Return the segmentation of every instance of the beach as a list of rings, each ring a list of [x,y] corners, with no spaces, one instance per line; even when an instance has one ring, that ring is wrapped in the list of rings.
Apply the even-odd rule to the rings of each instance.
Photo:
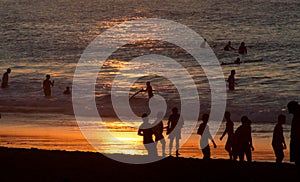
[[[17,181],[71,182],[90,181],[182,181],[222,181],[226,180],[239,181],[297,181],[296,170],[294,165],[285,163],[279,166],[274,163],[263,162],[243,163],[220,159],[213,159],[209,161],[205,161],[201,159],[187,158],[181,158],[169,157],[155,163],[137,165],[120,163],[112,160],[98,153],[90,152],[81,152],[51,151],[35,149],[23,149],[7,148],[1,147],[0,150],[1,171],[0,180],[4,182]],[[125,155],[122,157],[131,157]]]
[[[37,113],[32,114],[24,113],[6,114],[2,114],[0,126],[0,146],[19,148],[36,148],[48,150],[62,150],[71,151],[98,152],[106,154],[148,155],[142,143],[142,137],[137,135],[138,126],[142,123],[141,120],[130,123],[123,122],[115,118],[103,118],[104,127],[96,130],[90,132],[95,132],[95,140],[89,140],[85,138],[73,115]],[[275,162],[275,155],[271,146],[273,130],[276,123],[263,124],[257,123],[252,123],[252,134],[253,144],[255,149],[252,153],[253,157],[253,161],[264,162]],[[184,143],[180,140],[180,157],[202,159],[202,153],[199,144],[201,136],[196,134],[197,128],[201,122],[199,121],[195,128],[190,128],[193,132]],[[222,122],[221,125],[210,123],[211,130],[216,129],[214,139],[218,148],[213,148],[211,142],[211,157],[214,159],[229,159],[228,153],[225,151],[226,135],[221,142],[220,137],[225,128],[225,122]],[[289,163],[289,145],[290,125],[286,124],[284,126],[284,134],[287,145],[287,149],[284,152],[285,156],[283,161]],[[167,143],[166,153],[168,153],[169,138],[168,140],[165,130],[163,134]],[[103,133],[107,128],[113,137],[106,137]],[[238,121],[233,123],[235,129],[242,124]],[[161,144],[158,142],[159,155],[161,155]],[[166,127],[167,121],[163,120]],[[187,126],[190,123],[186,122]],[[100,121],[95,122],[100,123]]]

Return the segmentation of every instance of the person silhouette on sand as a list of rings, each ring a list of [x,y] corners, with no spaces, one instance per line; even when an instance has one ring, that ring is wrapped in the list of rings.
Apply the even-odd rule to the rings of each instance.
[[[142,116],[143,123],[140,126],[138,130],[138,134],[139,136],[143,136],[143,143],[148,153],[148,156],[154,157],[158,155],[157,153],[157,149],[152,137],[153,133],[154,134],[152,130],[152,126],[149,122],[148,116],[145,112]]]
[[[7,88],[8,86],[8,81],[10,72],[11,74],[11,70],[9,67],[6,72],[3,74],[1,87],[3,88]]]
[[[209,143],[209,139],[211,140],[215,148],[217,147],[211,135],[209,130],[209,126],[207,125],[209,117],[209,115],[207,114],[203,114],[202,117],[202,121],[203,121],[200,125],[197,131],[197,134],[201,135],[200,144],[200,146],[202,150],[203,155],[203,159],[208,160],[206,159],[210,159],[211,155]]]
[[[283,150],[286,149],[286,145],[283,133],[283,129],[282,125],[285,123],[286,119],[285,115],[280,114],[278,117],[278,121],[275,127],[273,132],[272,145],[276,158],[276,163],[278,164],[282,163],[284,157],[284,153]]]
[[[233,159],[236,160],[238,155],[240,161],[244,161],[244,155],[246,155],[247,161],[250,162],[252,161],[252,154],[251,149],[253,152],[254,148],[252,143],[251,126],[251,120],[249,120],[247,116],[243,116],[241,119],[242,125],[238,127],[234,134],[233,145]]]
[[[50,74],[49,76],[47,73],[46,78],[43,82],[43,87],[45,96],[51,96],[51,85],[53,88],[54,84],[54,81],[51,81],[50,78]]]
[[[241,43],[238,50],[239,54],[240,54],[244,55],[247,54],[247,49],[244,42],[241,42]]]
[[[163,135],[163,130],[164,128],[163,123],[161,119],[163,118],[163,114],[162,112],[158,112],[157,115],[157,120],[153,123],[154,127],[152,128],[155,138],[156,146],[159,140],[162,146],[162,156],[163,156],[167,155],[165,153],[165,148],[166,142]]]
[[[290,114],[293,114],[292,124],[291,125],[290,144],[290,161],[295,163],[298,169],[298,176],[300,176],[300,105],[295,101],[290,101],[287,106]]]
[[[235,74],[236,74],[235,70],[231,70],[231,74],[229,76],[227,80],[229,88],[229,90],[235,90],[235,83],[236,85],[235,78]]]
[[[236,49],[231,46],[231,41],[228,41],[227,45],[224,47],[224,51],[229,51],[234,50]]]
[[[168,138],[170,139],[169,148],[169,153],[170,157],[172,155],[172,151],[174,139],[175,139],[176,143],[176,156],[177,158],[180,154],[179,153],[179,141],[181,138],[181,130],[184,124],[183,120],[179,113],[178,114],[178,109],[177,107],[173,107],[172,109],[172,113],[169,117],[168,119],[167,130],[167,135],[169,135]]]
[[[229,154],[230,160],[232,160],[232,145],[234,134],[234,124],[230,117],[231,116],[230,112],[226,111],[225,114],[226,123],[226,127],[223,133],[220,138],[221,141],[226,134],[228,135],[227,140],[225,145],[225,149]]]

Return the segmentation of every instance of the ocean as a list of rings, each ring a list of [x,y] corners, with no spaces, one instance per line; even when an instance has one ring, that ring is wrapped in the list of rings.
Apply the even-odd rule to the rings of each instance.
[[[227,91],[226,110],[231,112],[234,121],[240,121],[241,116],[246,115],[252,120],[254,127],[266,132],[255,136],[264,138],[266,133],[269,139],[278,114],[283,114],[287,116],[286,133],[292,120],[286,109],[287,103],[292,100],[299,101],[300,85],[300,63],[299,59],[300,35],[300,12],[298,0],[256,0],[235,2],[227,0],[186,0],[182,1],[172,0],[161,1],[155,0],[150,1],[142,0],[91,0],[87,1],[67,0],[48,1],[0,0],[0,28],[0,73],[3,74],[7,68],[11,68],[13,72],[9,76],[9,88],[0,90],[0,113],[2,114],[1,125],[5,128],[9,125],[14,127],[35,126],[41,128],[50,126],[71,128],[77,126],[73,117],[72,96],[61,94],[67,85],[72,88],[73,77],[78,62],[82,54],[91,41],[106,30],[125,21],[138,20],[145,18],[156,18],[170,20],[185,25],[206,39],[218,59],[219,63],[230,63],[240,56],[242,63],[238,65],[230,64],[221,66],[225,80],[229,75],[231,70],[235,68],[237,85],[235,91]],[[123,46],[108,59],[99,73],[95,86],[95,100],[101,116],[109,118],[114,118],[110,102],[110,95],[114,79],[120,68],[126,67],[127,62],[136,57],[154,53],[171,57],[182,65],[191,73],[198,89],[201,106],[200,113],[209,112],[211,95],[208,82],[204,72],[191,56],[176,46],[160,41],[137,41]],[[178,92],[170,81],[160,76],[152,75],[150,69],[150,74],[142,77],[132,86],[129,94],[133,94],[146,84],[150,80],[156,94],[162,95],[167,100],[170,107],[179,102]],[[42,84],[46,74],[50,74],[55,83],[52,92],[52,97],[48,98],[43,97]],[[229,40],[236,49],[244,41],[249,53],[245,56],[241,56],[235,51],[225,52],[223,48]],[[145,100],[147,95],[143,93],[136,96],[136,101],[132,105],[138,115],[142,114],[140,100]],[[74,147],[63,142],[66,149],[87,149],[78,146]],[[66,126],[65,117],[72,117],[72,126]],[[134,68],[143,68],[143,63],[133,64]],[[257,60],[263,59],[259,62],[243,63],[246,60]],[[58,115],[49,121],[42,115],[49,116]],[[172,75],[176,76],[176,70],[166,70]],[[5,139],[0,142],[4,145],[11,145]],[[103,119],[115,123],[117,119]],[[2,130],[2,135],[8,136],[6,132]],[[157,67],[162,66],[158,59]],[[41,141],[37,146],[43,145]],[[36,146],[30,144],[26,147]],[[13,134],[13,128],[9,134]],[[27,138],[26,143],[31,140]]]

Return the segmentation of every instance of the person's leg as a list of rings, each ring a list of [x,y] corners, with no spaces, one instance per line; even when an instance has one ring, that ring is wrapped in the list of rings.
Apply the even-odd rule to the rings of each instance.
[[[172,149],[173,145],[174,137],[172,137],[170,138],[169,149],[169,154],[171,157],[172,153]]]
[[[176,137],[176,156],[177,158],[180,154],[179,153],[179,137]]]
[[[162,145],[162,156],[163,156],[167,155],[165,153],[165,148],[166,142],[164,138],[163,137],[160,141],[160,142]]]
[[[250,147],[248,149],[248,146],[245,150],[246,157],[248,162],[252,162],[252,153]]]
[[[244,161],[244,151],[243,150],[238,152],[239,160],[240,161]]]
[[[144,145],[148,152],[148,156],[153,157],[157,156],[157,152],[156,145],[155,143],[151,143],[147,144],[144,144]]]
[[[206,147],[202,149],[203,155],[203,159],[206,159],[204,160],[210,159],[210,148],[208,144]]]

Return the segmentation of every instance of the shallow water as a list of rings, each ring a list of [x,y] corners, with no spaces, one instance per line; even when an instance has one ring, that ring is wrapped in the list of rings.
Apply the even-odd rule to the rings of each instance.
[[[88,44],[98,35],[107,29],[124,21],[145,18],[160,18],[172,20],[186,25],[208,40],[220,62],[230,62],[236,59],[238,53],[222,51],[224,45],[230,40],[236,49],[241,41],[245,41],[248,48],[248,55],[242,61],[248,59],[263,59],[263,62],[249,63],[238,65],[223,65],[224,79],[228,76],[231,69],[235,69],[238,86],[235,92],[228,92],[227,99],[227,109],[240,113],[235,117],[236,121],[241,114],[246,114],[254,121],[265,122],[277,119],[273,116],[283,112],[288,101],[299,99],[300,86],[299,82],[300,76],[299,48],[300,44],[299,30],[300,26],[299,17],[299,0],[272,0],[266,1],[260,0],[248,1],[241,4],[226,0],[200,1],[188,0],[183,3],[175,0],[159,1],[140,1],[133,0],[119,1],[109,0],[99,1],[93,0],[86,2],[76,1],[33,1],[29,2],[20,0],[8,1],[1,0],[1,4],[0,61],[0,69],[3,73],[7,67],[11,67],[10,88],[5,90],[0,89],[1,112],[28,111],[58,112],[72,113],[71,99],[61,94],[66,86],[72,86],[72,81],[75,68],[81,54]],[[210,95],[206,77],[200,67],[195,64],[190,57],[177,48],[160,42],[135,42],[122,48],[113,55],[99,74],[96,86],[96,100],[99,108],[106,104],[114,76],[125,63],[132,58],[153,52],[169,56],[180,62],[192,74],[198,88],[203,110],[209,110],[209,101]],[[157,93],[170,100],[178,99],[175,89],[170,82],[160,77],[156,77],[150,74],[143,77],[132,87],[132,93],[141,88],[146,80],[150,80]],[[45,100],[42,96],[41,84],[46,74],[50,74],[55,82],[53,90],[53,98]],[[168,70],[172,72],[176,74],[176,70]],[[139,67],[144,65],[133,65]]]

